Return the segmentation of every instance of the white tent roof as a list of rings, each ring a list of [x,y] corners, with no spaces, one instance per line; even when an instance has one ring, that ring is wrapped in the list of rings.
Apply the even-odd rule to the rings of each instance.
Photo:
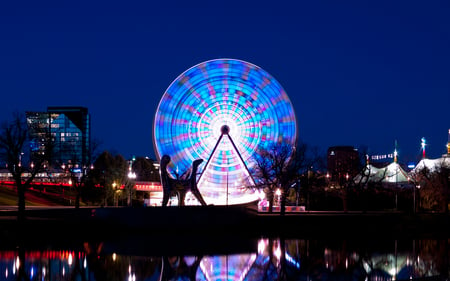
[[[409,180],[408,174],[406,172],[398,163],[394,162],[383,168],[377,168],[370,164],[367,165],[362,175],[360,174],[354,178],[354,182],[356,183],[363,182],[361,183],[372,182],[393,183],[397,183],[408,182]]]
[[[442,166],[445,166],[450,167],[450,156],[446,155],[445,156],[435,159],[428,159],[426,158],[421,160],[416,166],[413,170],[411,170],[410,174],[414,175],[426,167],[427,168],[432,172],[436,171],[436,169]]]
[[[358,183],[361,182],[367,182],[374,181],[376,182],[380,180],[381,179],[381,175],[380,170],[382,169],[377,168],[370,164],[367,164],[362,174],[355,175],[354,182]]]
[[[385,177],[383,181],[384,182],[394,183],[403,182],[408,182],[409,180],[408,174],[406,172],[398,163],[394,162],[382,169],[385,169],[386,171]]]

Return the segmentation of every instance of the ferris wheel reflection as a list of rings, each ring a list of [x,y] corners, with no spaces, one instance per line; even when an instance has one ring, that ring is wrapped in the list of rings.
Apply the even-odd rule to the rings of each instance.
[[[445,276],[447,268],[448,252],[441,250],[448,248],[448,240],[408,240],[367,241],[364,245],[353,241],[331,241],[296,239],[262,238],[255,241],[254,251],[245,253],[209,254],[152,255],[151,250],[148,255],[139,254],[135,255],[131,252],[110,252],[115,247],[101,243],[85,243],[77,249],[55,250],[26,250],[22,248],[0,251],[0,280],[84,280],[88,281],[115,280],[127,280],[131,281],[148,280],[314,280],[324,277],[329,280],[342,280],[346,278],[360,278],[357,280],[412,280],[430,276]]]

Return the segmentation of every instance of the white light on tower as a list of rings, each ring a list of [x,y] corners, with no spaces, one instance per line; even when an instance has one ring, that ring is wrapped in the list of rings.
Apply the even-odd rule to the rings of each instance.
[[[426,144],[426,141],[424,137],[422,137],[421,142],[421,146],[423,154],[423,158],[427,157],[426,156],[425,148]]]
[[[398,157],[397,144],[397,140],[395,140],[395,144],[394,155],[393,154],[394,158],[394,162],[397,163]]]
[[[450,128],[448,131],[448,135],[447,150],[447,154],[450,155]]]

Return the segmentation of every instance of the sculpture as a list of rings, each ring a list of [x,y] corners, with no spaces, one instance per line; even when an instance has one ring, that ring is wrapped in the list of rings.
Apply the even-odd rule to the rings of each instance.
[[[207,205],[199,191],[197,186],[196,175],[198,167],[203,161],[202,159],[198,159],[193,161],[191,174],[187,179],[175,179],[171,177],[167,171],[167,167],[171,160],[169,155],[163,155],[160,162],[161,177],[161,181],[163,189],[163,196],[162,207],[167,206],[170,197],[173,193],[177,193],[179,199],[178,206],[184,206],[184,202],[187,192],[190,191],[204,207]]]
[[[202,261],[202,256],[195,256],[195,261],[191,264],[186,261],[184,256],[172,256],[170,257],[164,256],[162,260],[162,270],[160,280],[196,280],[196,274],[200,265],[201,259]]]

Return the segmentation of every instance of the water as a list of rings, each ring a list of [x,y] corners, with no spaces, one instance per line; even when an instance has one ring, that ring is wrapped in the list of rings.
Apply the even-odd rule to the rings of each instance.
[[[92,281],[111,280],[132,281],[155,280],[304,280],[412,280],[422,278],[433,278],[429,280],[447,280],[449,273],[449,240],[428,238],[414,239],[378,239],[373,235],[366,239],[333,240],[262,238],[247,240],[236,247],[219,247],[211,252],[201,248],[192,246],[203,241],[185,241],[186,247],[166,241],[138,241],[125,236],[123,240],[105,241],[76,242],[65,245],[27,246],[17,247],[3,246],[0,250],[0,280],[83,280]]]

